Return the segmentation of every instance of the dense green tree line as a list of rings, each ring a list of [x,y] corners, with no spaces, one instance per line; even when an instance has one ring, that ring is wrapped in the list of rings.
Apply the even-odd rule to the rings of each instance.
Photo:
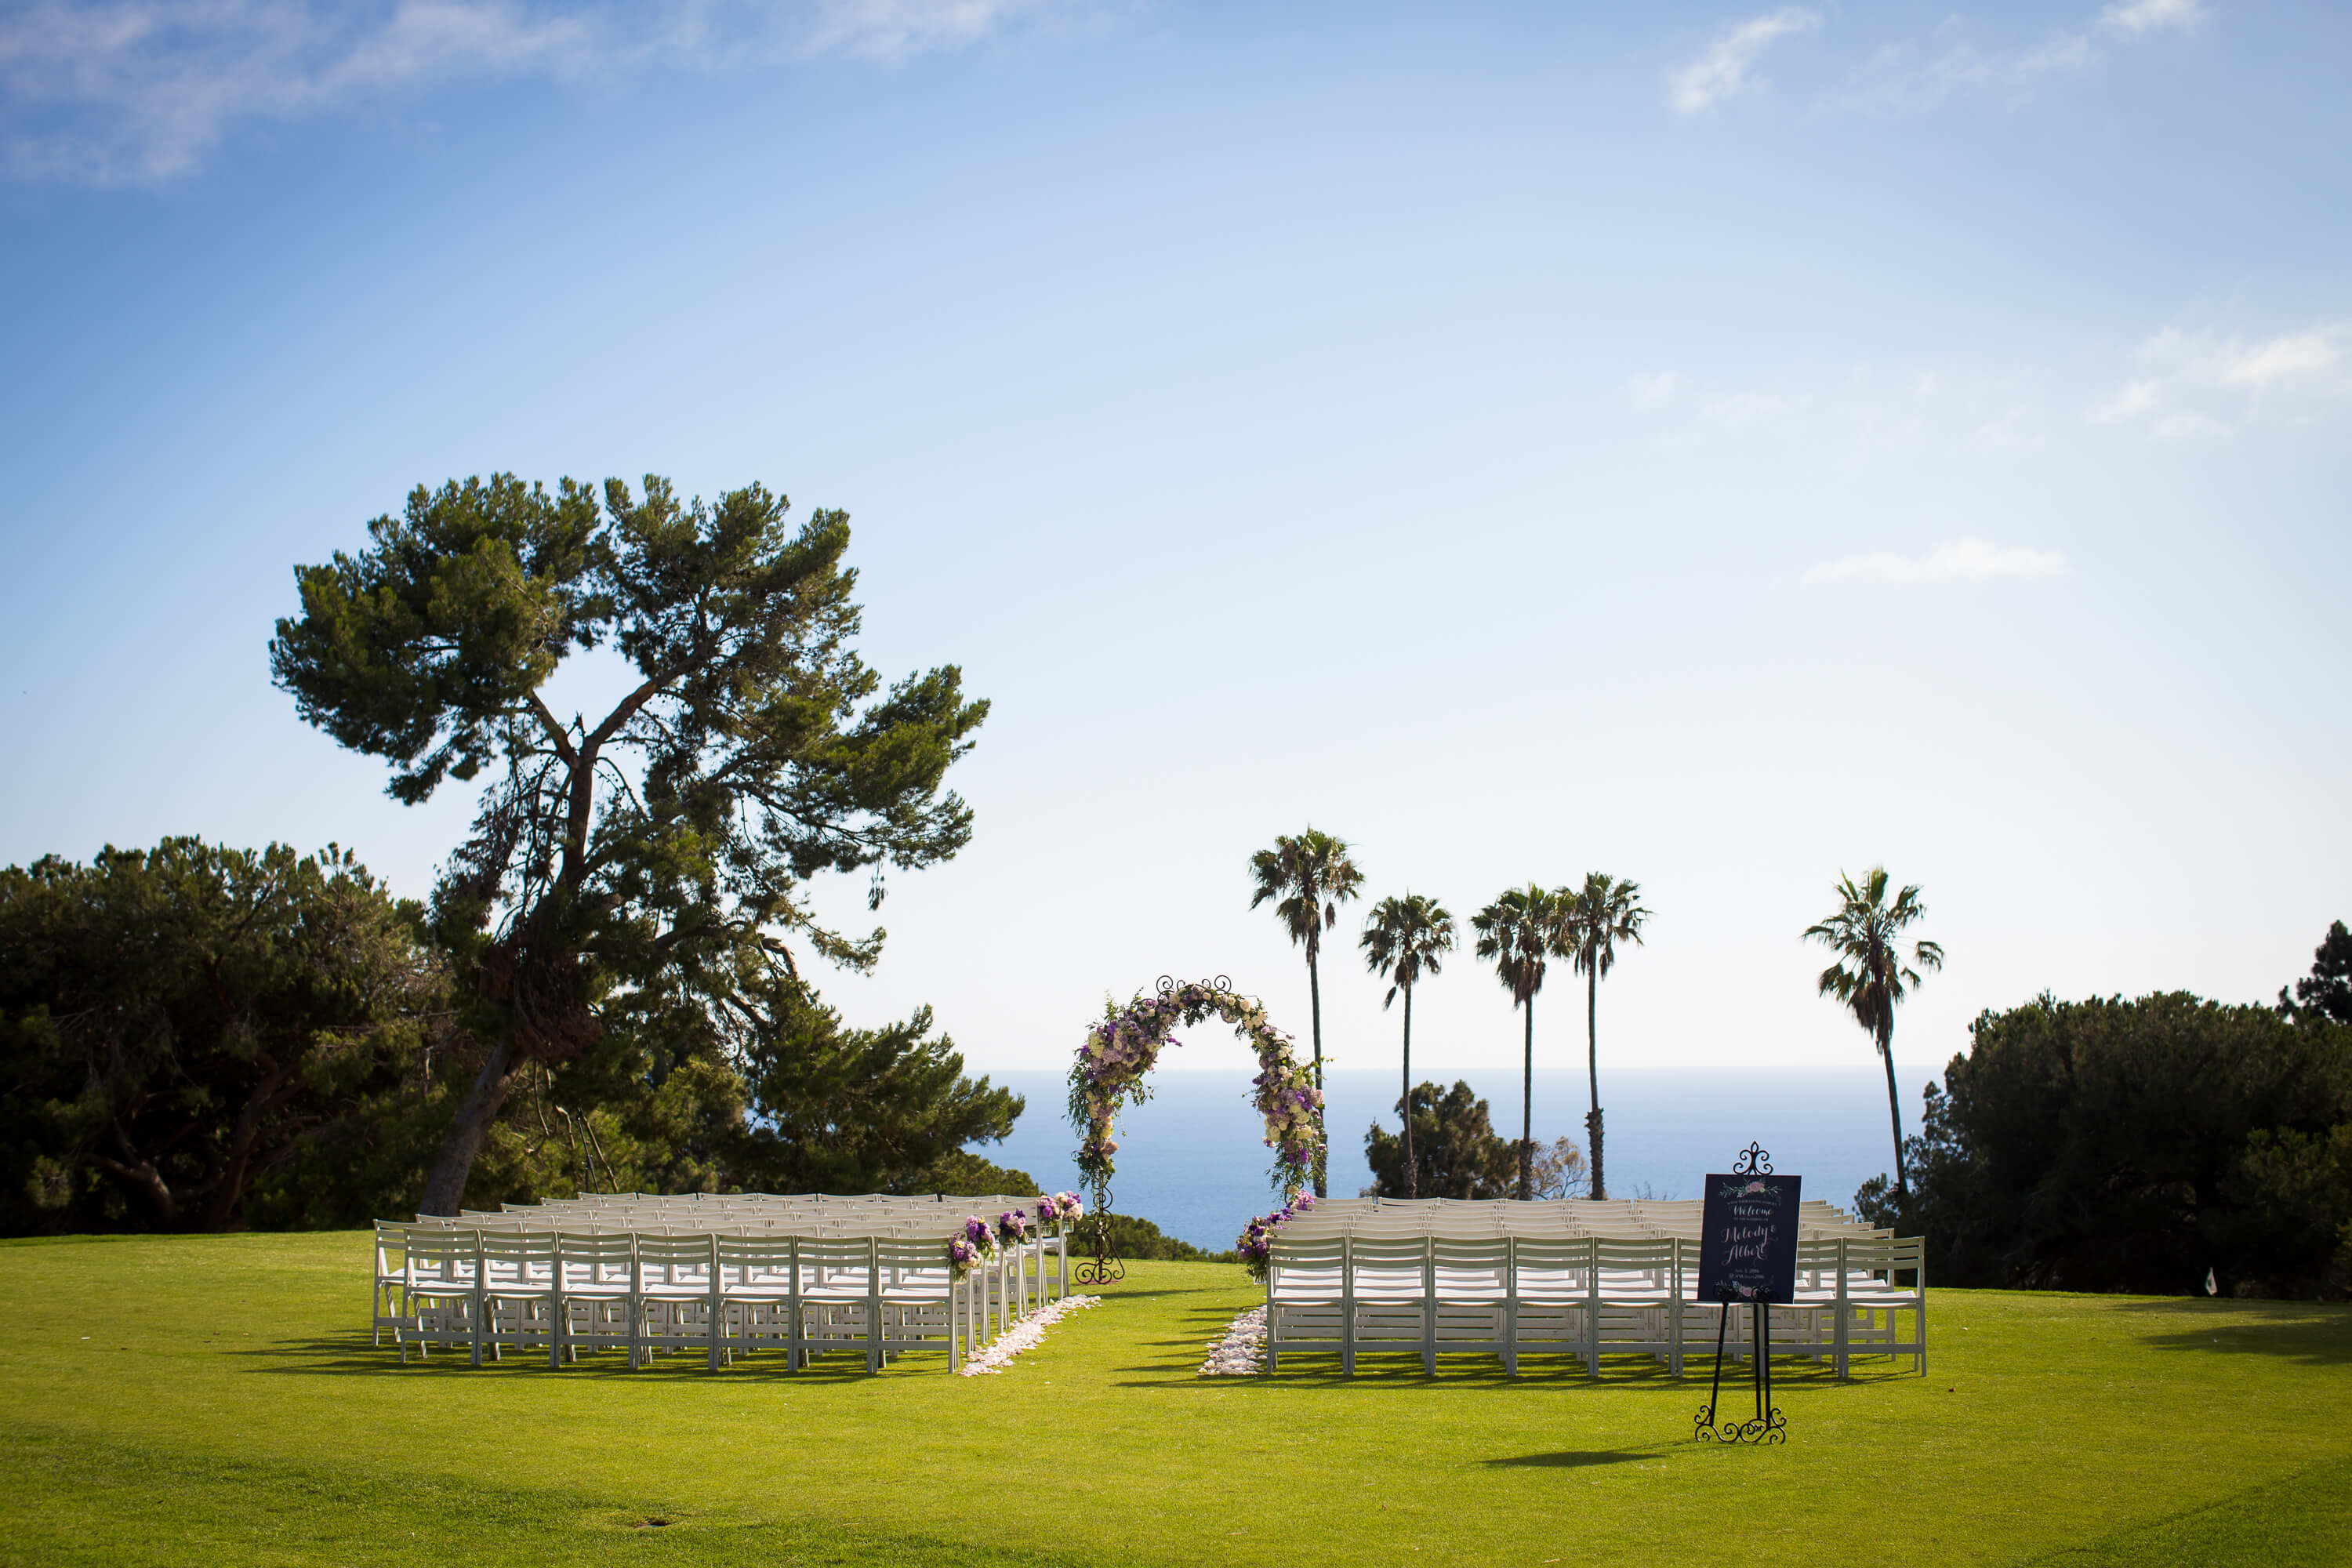
[[[433,947],[424,910],[392,897],[346,852],[246,851],[176,837],[148,850],[106,850],[84,865],[54,858],[0,871],[0,1225],[5,1233],[334,1226],[413,1211],[458,1100],[488,1052],[469,1031],[454,956]],[[783,1002],[771,1028],[718,1050],[698,1031],[621,1012],[594,1053],[528,1068],[488,1128],[464,1197],[472,1207],[591,1191],[1029,1191],[1035,1183],[963,1149],[1010,1131],[1022,1100],[963,1072],[961,1058],[926,1012],[881,1028],[855,1028],[811,997]]]
[[[1942,1085],[1928,1086],[1924,1129],[1905,1145],[1913,1185],[1905,1194],[1877,1178],[1859,1196],[1870,1217],[1929,1237],[1932,1271],[1946,1282],[2148,1292],[2305,1296],[2352,1292],[2352,997],[2337,988],[2351,944],[2338,922],[2295,1000],[2274,1007],[2221,1005],[2180,993],[2067,1003],[2046,996],[1974,1022],[1969,1049],[1948,1063]]]

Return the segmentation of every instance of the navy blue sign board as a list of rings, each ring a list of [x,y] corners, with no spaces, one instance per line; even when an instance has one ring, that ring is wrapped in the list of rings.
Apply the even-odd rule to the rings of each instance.
[[[1788,1304],[1794,1300],[1801,1176],[1763,1173],[1710,1173],[1704,1178],[1704,1202],[1697,1298],[1701,1302]]]

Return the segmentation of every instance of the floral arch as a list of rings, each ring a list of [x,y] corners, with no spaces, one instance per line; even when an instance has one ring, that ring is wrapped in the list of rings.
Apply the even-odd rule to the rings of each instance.
[[[1115,1005],[1088,1031],[1070,1073],[1069,1121],[1084,1138],[1076,1158],[1098,1216],[1108,1216],[1116,1150],[1115,1121],[1120,1110],[1145,1098],[1144,1079],[1165,1046],[1178,1044],[1171,1032],[1217,1016],[1251,1044],[1260,1067],[1254,1082],[1253,1101],[1265,1121],[1265,1143],[1275,1152],[1272,1185],[1288,1199],[1307,1183],[1323,1143],[1323,1093],[1293,1055],[1291,1036],[1271,1026],[1258,1000],[1237,994],[1223,975],[1208,982],[1179,982],[1163,975],[1153,995],[1139,994],[1122,1008]]]

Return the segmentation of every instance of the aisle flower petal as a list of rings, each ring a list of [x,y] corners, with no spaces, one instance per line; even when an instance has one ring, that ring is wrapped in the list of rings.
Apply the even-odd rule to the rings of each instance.
[[[1002,1373],[1015,1358],[1041,1343],[1047,1330],[1070,1312],[1100,1304],[1101,1297],[1071,1296],[1047,1305],[1019,1322],[969,1356],[959,1374],[970,1376]]]
[[[1231,1376],[1255,1375],[1263,1371],[1266,1327],[1266,1309],[1263,1305],[1244,1310],[1234,1319],[1223,1338],[1210,1343],[1208,1356],[1198,1370],[1202,1376]]]

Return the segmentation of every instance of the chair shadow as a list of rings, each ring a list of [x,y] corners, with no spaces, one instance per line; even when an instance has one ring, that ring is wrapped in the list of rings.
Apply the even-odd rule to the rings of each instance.
[[[789,1380],[801,1384],[853,1384],[871,1381],[862,1358],[854,1352],[821,1355],[796,1372],[786,1367],[781,1351],[743,1356],[713,1373],[698,1352],[659,1356],[633,1371],[621,1352],[596,1352],[556,1369],[549,1367],[544,1352],[520,1351],[474,1368],[467,1350],[440,1350],[403,1362],[398,1348],[388,1343],[380,1348],[355,1333],[283,1341],[241,1352],[268,1363],[247,1369],[258,1374],[299,1376],[545,1374],[669,1382],[726,1377]],[[946,1370],[934,1356],[924,1355],[894,1363],[881,1375],[943,1374]]]
[[[1305,1392],[1333,1391],[1358,1385],[1427,1387],[1435,1384],[1465,1390],[1542,1386],[1602,1392],[1617,1389],[1689,1391],[1703,1399],[1716,1373],[1712,1357],[1689,1357],[1679,1379],[1664,1364],[1644,1357],[1603,1357],[1601,1376],[1591,1376],[1575,1356],[1523,1356],[1519,1373],[1508,1374],[1490,1353],[1441,1353],[1434,1375],[1424,1371],[1416,1351],[1359,1352],[1355,1375],[1344,1376],[1336,1354],[1293,1350],[1274,1374],[1196,1379],[1202,1382],[1278,1385]],[[1919,1374],[1905,1363],[1857,1367],[1842,1381],[1828,1363],[1775,1357],[1770,1366],[1773,1387],[1824,1392],[1861,1389]],[[1752,1389],[1754,1377],[1747,1362],[1726,1359],[1722,1370],[1722,1398]],[[1116,1370],[1131,1375],[1118,1386],[1166,1385],[1168,1367],[1130,1364]]]

